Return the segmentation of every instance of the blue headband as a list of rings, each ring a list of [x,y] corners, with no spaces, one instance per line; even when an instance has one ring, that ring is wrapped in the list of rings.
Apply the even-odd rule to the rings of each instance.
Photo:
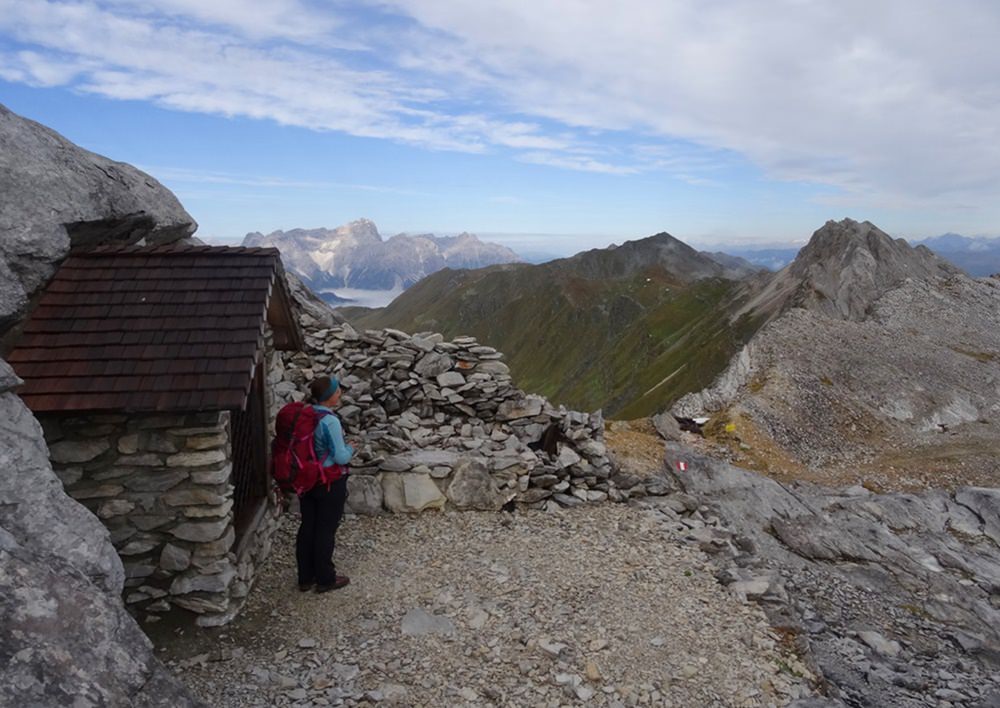
[[[339,383],[337,379],[331,376],[331,382],[329,387],[320,400],[324,401],[327,400],[335,394],[339,387]]]

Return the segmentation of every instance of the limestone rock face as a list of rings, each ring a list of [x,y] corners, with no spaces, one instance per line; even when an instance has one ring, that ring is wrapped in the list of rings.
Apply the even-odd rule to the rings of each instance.
[[[6,328],[25,309],[31,296],[42,287],[71,248],[109,243],[129,244],[144,239],[151,244],[168,243],[191,235],[198,226],[169,190],[146,174],[129,165],[113,161],[80,148],[48,128],[16,115],[0,104],[0,227],[0,328]]]
[[[744,314],[761,319],[773,316],[751,339],[710,387],[679,399],[669,411],[680,417],[715,417],[710,427],[736,426],[725,437],[738,461],[750,464],[741,443],[768,450],[767,464],[784,466],[782,459],[836,476],[845,484],[858,484],[861,470],[880,486],[891,488],[891,479],[878,477],[891,468],[934,486],[966,484],[995,487],[996,461],[1000,448],[1000,281],[967,277],[922,247],[912,248],[900,239],[894,240],[872,225],[848,220],[823,226],[789,267],[777,274],[761,295],[747,305]],[[945,460],[960,459],[961,475]]]
[[[902,239],[893,239],[868,221],[861,222],[845,219],[840,222],[830,221],[818,230],[789,267],[788,273],[806,285],[798,295],[799,303],[811,309],[845,319],[860,320],[865,318],[869,307],[881,296],[908,278],[929,279],[952,276],[962,272],[921,245],[913,249]]]
[[[771,318],[790,308],[799,307],[827,317],[861,322],[869,316],[872,305],[884,295],[909,280],[929,281],[960,275],[962,271],[937,256],[924,246],[911,247],[904,239],[894,239],[871,223],[845,219],[839,222],[829,221],[814,234],[792,263],[776,274],[747,302],[742,311],[756,317]]]
[[[61,482],[51,469],[41,427],[14,392],[0,393],[0,469],[5,470],[0,476],[0,526],[15,542],[64,559],[99,587],[111,593],[120,592],[124,579],[122,564],[109,540],[108,531],[93,514],[65,494]]]
[[[243,245],[278,247],[287,268],[318,290],[330,288],[353,288],[387,290],[400,286],[406,288],[426,276],[443,268],[479,268],[494,264],[515,262],[519,260],[516,254],[503,246],[479,241],[476,236],[466,233],[453,237],[438,237],[431,234],[412,235],[400,234],[384,241],[372,220],[360,219],[333,229],[294,229],[287,231],[276,231],[266,235],[256,232],[245,235]]]
[[[937,489],[877,494],[859,486],[836,489],[801,481],[779,482],[708,457],[679,443],[667,443],[664,485],[682,493],[642,502],[678,524],[684,537],[710,553],[717,567],[716,578],[733,592],[761,602],[775,620],[801,634],[816,672],[829,683],[829,696],[850,705],[918,706],[923,696],[945,695],[957,689],[968,696],[955,700],[958,705],[996,705],[1000,697],[1000,681],[995,669],[1000,661],[1000,606],[996,601],[1000,580],[1000,489],[962,486],[953,492]],[[685,472],[673,471],[678,460],[688,463]]]

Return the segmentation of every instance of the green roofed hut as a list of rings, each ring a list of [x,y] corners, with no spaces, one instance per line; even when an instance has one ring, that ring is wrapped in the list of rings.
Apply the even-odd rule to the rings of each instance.
[[[279,350],[299,350],[303,344],[277,249],[186,246],[109,247],[74,253],[62,264],[35,305],[7,359],[24,382],[18,393],[43,425],[52,463],[69,494],[92,510],[106,524],[126,571],[125,603],[137,616],[158,615],[178,607],[196,614],[199,625],[223,625],[235,615],[248,592],[256,569],[268,553],[279,512],[268,481],[268,442],[279,401],[271,386],[282,378]]]

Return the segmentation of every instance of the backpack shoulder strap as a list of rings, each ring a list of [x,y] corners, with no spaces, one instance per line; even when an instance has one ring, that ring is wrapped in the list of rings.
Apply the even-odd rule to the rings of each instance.
[[[334,414],[328,410],[319,410],[314,407],[313,406],[313,410],[316,417],[316,427],[318,428],[321,424],[325,417],[332,415]]]
[[[287,432],[287,439],[290,443],[294,438],[294,432],[298,423],[299,419],[305,410],[305,405],[297,410],[295,415],[289,428]]]

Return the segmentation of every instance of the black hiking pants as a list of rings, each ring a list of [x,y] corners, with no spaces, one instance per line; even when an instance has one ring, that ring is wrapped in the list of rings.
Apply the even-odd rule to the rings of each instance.
[[[347,494],[347,475],[329,485],[319,484],[300,497],[301,523],[297,534],[296,551],[299,585],[315,583],[322,585],[331,585],[336,577],[333,555],[335,547],[335,536],[343,515]]]

